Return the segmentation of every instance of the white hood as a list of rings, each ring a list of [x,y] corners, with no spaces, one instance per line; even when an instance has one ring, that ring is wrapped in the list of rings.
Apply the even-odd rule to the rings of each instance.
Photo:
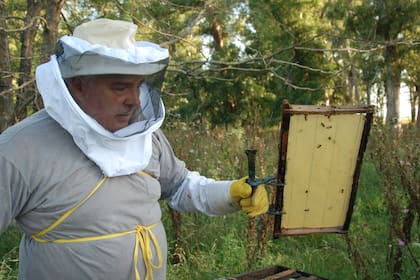
[[[152,133],[160,127],[164,119],[164,105],[159,95],[153,91],[149,91],[147,85],[143,84],[140,91],[141,111],[143,115],[144,119],[136,121],[128,126],[113,133],[105,129],[95,120],[82,111],[70,94],[61,76],[60,70],[55,55],[52,55],[50,61],[37,67],[36,72],[36,78],[37,86],[42,97],[46,111],[54,119],[65,129],[71,134],[77,146],[81,149],[84,154],[99,166],[104,174],[110,177],[126,175],[134,173],[145,168],[149,162],[152,152]]]

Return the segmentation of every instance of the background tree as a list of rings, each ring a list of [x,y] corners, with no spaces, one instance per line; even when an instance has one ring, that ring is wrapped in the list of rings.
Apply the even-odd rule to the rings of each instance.
[[[403,59],[415,51],[418,30],[412,22],[418,22],[416,15],[418,1],[345,1],[292,1],[288,0],[250,1],[170,1],[158,0],[136,1],[95,0],[89,1],[33,1],[14,0],[5,5],[8,21],[3,21],[12,32],[3,33],[9,44],[9,57],[22,57],[9,62],[13,74],[11,82],[19,90],[8,87],[18,120],[42,107],[40,99],[33,89],[33,66],[45,61],[53,51],[55,42],[58,36],[71,33],[75,26],[91,18],[106,17],[131,20],[140,26],[138,39],[159,42],[171,52],[171,59],[163,92],[168,115],[201,124],[238,126],[254,123],[265,126],[277,125],[281,112],[281,102],[285,97],[292,103],[340,105],[344,104],[369,103],[373,89],[387,94],[388,120],[396,118],[398,98],[393,95],[401,80],[401,72],[404,68],[412,81],[416,75],[416,68],[409,65],[410,59]]]
[[[37,94],[36,91],[33,76],[34,43],[36,34],[38,29],[37,22],[42,19],[40,15],[43,4],[42,0],[36,1],[27,1],[26,12],[23,21],[24,27],[20,34],[20,55],[21,59],[19,65],[19,76],[17,82],[19,89],[17,93],[15,109],[16,118],[21,119],[32,113],[34,109],[29,106]]]
[[[414,23],[419,21],[417,11],[420,7],[419,1],[404,1],[376,0],[374,1],[362,1],[356,4],[346,20],[346,28],[354,34],[355,38],[366,43],[372,47],[382,49],[383,64],[382,73],[382,79],[384,84],[386,97],[386,120],[388,124],[394,124],[399,118],[400,102],[399,98],[400,94],[401,73],[405,66],[402,63],[401,59],[407,51],[406,45],[412,38],[405,36],[412,30],[417,30]]]
[[[266,90],[275,94],[276,98],[271,110],[277,113],[283,99],[286,98],[292,103],[311,104],[326,103],[326,92],[330,87],[330,78],[335,75],[335,68],[327,53],[325,56],[322,50],[328,47],[324,35],[328,26],[324,18],[320,17],[324,1],[284,1],[250,1],[249,5],[250,9],[249,23],[255,29],[250,31],[250,43],[247,49],[249,55],[263,54],[260,61],[266,73],[266,78],[261,80],[266,82],[261,84]]]
[[[44,28],[42,35],[42,45],[41,54],[42,54],[40,62],[44,62],[49,60],[50,54],[54,53],[56,43],[60,35],[59,30],[61,15],[61,11],[66,1],[64,0],[49,0],[44,2],[45,16]]]
[[[3,57],[0,61],[0,133],[11,124],[13,109],[12,95],[10,93],[12,86],[12,71],[10,63],[9,46],[7,25],[6,22],[6,4],[4,0],[0,0],[0,57]]]
[[[403,58],[403,63],[405,66],[405,70],[403,74],[403,80],[405,84],[409,87],[410,93],[411,117],[411,123],[416,123],[416,127],[420,128],[420,110],[417,110],[416,114],[416,106],[420,109],[420,69],[419,65],[420,57],[420,51],[418,47],[416,49],[412,49],[408,50]]]

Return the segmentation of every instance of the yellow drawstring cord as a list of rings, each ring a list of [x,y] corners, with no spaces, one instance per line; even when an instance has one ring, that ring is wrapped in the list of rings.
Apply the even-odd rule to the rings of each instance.
[[[141,278],[137,267],[138,259],[138,247],[141,248],[146,271],[145,280],[153,280],[153,270],[161,268],[163,264],[162,253],[157,238],[151,230],[154,227],[159,224],[157,223],[147,226],[137,225],[135,230],[110,234],[100,235],[96,236],[67,239],[62,239],[48,240],[33,236],[32,235],[33,239],[39,242],[44,243],[74,243],[94,241],[101,240],[118,237],[134,233],[136,234],[135,245],[133,259],[136,280],[141,280]],[[153,251],[151,245],[152,243],[154,247],[158,258],[158,264],[153,264]]]
[[[134,251],[134,258],[135,268],[136,280],[141,280],[140,275],[138,271],[137,265],[138,257],[138,246],[142,249],[143,258],[145,266],[146,271],[145,280],[153,280],[153,269],[157,269],[161,268],[163,263],[161,250],[157,239],[153,233],[150,229],[157,225],[155,224],[149,226],[143,226],[137,225],[136,228],[136,244]],[[151,246],[152,241],[155,248],[158,259],[158,263],[156,266],[153,262],[153,252]]]
[[[146,271],[145,280],[153,280],[153,274],[152,270],[161,268],[163,264],[162,253],[157,239],[151,229],[155,227],[158,223],[146,226],[137,225],[135,229],[130,231],[94,236],[69,239],[61,239],[49,240],[41,238],[40,236],[44,235],[52,230],[60,224],[72,214],[90,198],[102,185],[106,181],[107,177],[103,177],[90,193],[81,201],[75,206],[69,210],[53,223],[45,229],[33,235],[32,238],[36,241],[42,243],[72,243],[85,242],[108,239],[122,236],[134,233],[136,234],[136,241],[133,258],[136,280],[141,280],[141,278],[137,268],[138,256],[138,247],[140,246],[143,256]],[[158,263],[156,266],[153,262],[153,252],[151,246],[152,241],[155,248],[158,259]],[[139,170],[137,173],[149,176],[151,175]]]
[[[62,215],[62,216],[49,226],[45,229],[37,233],[32,236],[34,239],[43,235],[44,235],[52,230],[60,224],[72,214],[90,198],[102,185],[106,180],[109,177],[103,177],[89,194],[75,206]]]

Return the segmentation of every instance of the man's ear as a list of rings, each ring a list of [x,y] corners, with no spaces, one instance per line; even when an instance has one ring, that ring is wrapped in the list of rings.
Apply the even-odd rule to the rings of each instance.
[[[69,81],[69,87],[72,94],[76,94],[76,92],[78,93],[82,92],[82,89],[83,85],[81,77],[71,77]]]
[[[83,100],[83,86],[87,86],[85,85],[84,85],[82,80],[81,77],[73,77],[66,81],[71,95],[77,104],[80,104],[80,100]]]

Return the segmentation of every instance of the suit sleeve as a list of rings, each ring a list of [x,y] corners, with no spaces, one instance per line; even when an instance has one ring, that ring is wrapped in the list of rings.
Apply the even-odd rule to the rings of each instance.
[[[25,204],[29,196],[27,192],[28,189],[26,184],[18,169],[10,162],[5,159],[1,154],[0,157],[0,173],[1,171],[0,180],[0,233],[4,232],[14,219],[19,215]]]
[[[175,155],[168,141],[161,131],[155,135],[159,141],[160,151],[160,176],[159,180],[162,186],[162,198],[168,200],[169,206],[179,211],[198,212],[211,216],[227,214],[238,210],[231,201],[230,193],[230,186],[233,181],[218,181],[201,175],[197,172],[193,172],[187,169],[184,162],[178,159]]]

